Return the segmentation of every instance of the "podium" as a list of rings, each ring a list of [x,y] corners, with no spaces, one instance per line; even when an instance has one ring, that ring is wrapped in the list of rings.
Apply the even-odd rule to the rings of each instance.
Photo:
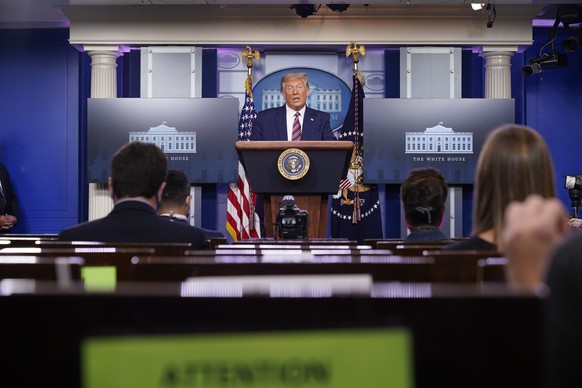
[[[350,141],[240,141],[235,143],[235,149],[249,179],[253,192],[263,195],[264,209],[264,219],[266,227],[266,237],[277,237],[275,221],[280,208],[281,199],[286,195],[294,195],[296,206],[308,212],[308,238],[325,238],[328,219],[328,195],[338,191],[340,181],[346,177],[354,144]],[[309,163],[309,170],[300,178],[289,179],[280,172],[281,155],[291,149],[298,149],[307,155]]]

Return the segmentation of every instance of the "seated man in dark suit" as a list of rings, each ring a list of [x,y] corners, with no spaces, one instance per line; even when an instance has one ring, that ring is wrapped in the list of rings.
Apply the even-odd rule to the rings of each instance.
[[[322,140],[336,140],[330,126],[330,117],[329,113],[312,109],[306,106],[307,99],[309,92],[309,85],[306,73],[286,73],[281,80],[281,92],[285,98],[286,104],[280,107],[267,109],[258,113],[253,125],[250,140],[281,141],[309,140],[313,141]]]
[[[182,172],[175,170],[170,170],[167,175],[165,188],[162,194],[159,211],[160,216],[174,222],[185,224],[193,228],[202,230],[206,238],[224,238],[223,234],[217,231],[194,227],[189,224],[188,219],[188,212],[190,204],[192,198],[190,194],[190,183],[187,176]]]
[[[167,159],[164,153],[154,144],[139,142],[132,142],[123,146],[113,155],[111,167],[111,176],[109,180],[109,191],[115,205],[112,211],[104,218],[85,223],[62,230],[59,235],[59,240],[68,241],[134,242],[153,243],[190,243],[193,249],[205,249],[207,245],[205,237],[201,230],[183,224],[171,222],[160,217],[155,211],[160,199],[164,188],[167,171]]]
[[[14,192],[8,171],[4,165],[0,162],[0,233],[4,233],[8,232],[18,223],[19,213],[18,199]]]

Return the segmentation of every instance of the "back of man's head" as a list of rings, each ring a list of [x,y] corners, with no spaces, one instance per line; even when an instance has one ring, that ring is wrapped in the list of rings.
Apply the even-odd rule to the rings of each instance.
[[[167,159],[163,151],[154,144],[134,141],[127,144],[120,148],[114,155],[112,159],[111,170],[111,177],[113,193],[116,198],[140,197],[153,198],[162,184],[165,180],[167,171]]]
[[[182,172],[175,170],[169,170],[166,179],[166,185],[163,192],[161,203],[162,207],[169,207],[173,208],[184,205],[187,198],[190,194],[190,183],[187,176]]]

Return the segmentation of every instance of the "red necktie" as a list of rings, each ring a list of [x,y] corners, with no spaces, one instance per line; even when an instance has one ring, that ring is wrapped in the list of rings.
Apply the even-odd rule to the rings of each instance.
[[[295,116],[293,123],[292,136],[292,141],[297,141],[301,140],[301,126],[299,122],[299,117],[300,113],[296,111]]]

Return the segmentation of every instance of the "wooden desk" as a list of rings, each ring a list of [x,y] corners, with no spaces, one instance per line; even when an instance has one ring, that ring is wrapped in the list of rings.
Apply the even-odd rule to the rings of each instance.
[[[81,279],[81,267],[85,264],[84,260],[78,257],[63,257],[59,258],[55,257],[19,256],[0,256],[0,279],[28,279],[50,281],[65,283],[72,281],[77,281]]]
[[[160,282],[176,281],[180,282],[192,277],[223,276],[241,276],[258,275],[262,276],[279,275],[293,275],[370,274],[374,281],[429,282],[431,278],[433,259],[425,257],[412,258],[408,257],[376,257],[372,256],[363,258],[347,256],[335,257],[324,255],[315,256],[312,260],[303,262],[295,262],[289,258],[282,257],[278,259],[271,257],[245,256],[201,256],[194,258],[170,257],[159,257],[137,258],[133,261],[133,267],[132,271],[135,281]]]
[[[119,284],[115,293],[87,293],[73,289],[65,290],[38,284],[34,294],[0,295],[0,341],[4,350],[0,353],[3,386],[80,388],[81,341],[86,338],[97,336],[131,336],[151,334],[207,334],[318,329],[405,327],[412,332],[414,346],[415,388],[489,388],[542,387],[542,298],[528,294],[518,294],[504,288],[470,287],[399,283],[386,285],[375,297],[270,298],[266,297],[220,298],[185,296],[177,283],[142,284]]]

